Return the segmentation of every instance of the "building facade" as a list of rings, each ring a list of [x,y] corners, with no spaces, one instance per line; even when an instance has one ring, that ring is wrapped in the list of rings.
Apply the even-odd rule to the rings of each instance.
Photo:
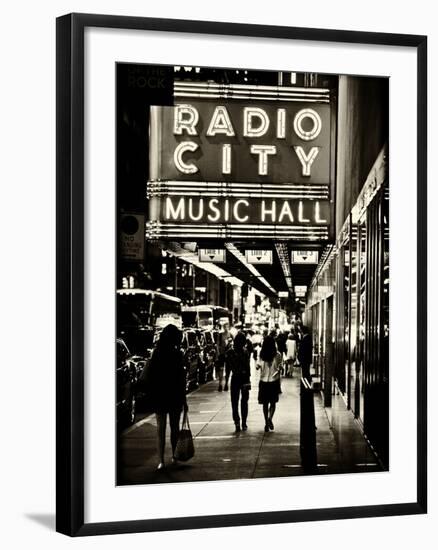
[[[358,77],[340,76],[338,98],[338,138],[336,168],[336,243],[327,247],[313,278],[308,294],[306,308],[306,322],[312,327],[314,347],[314,363],[316,374],[320,376],[325,406],[331,407],[333,393],[340,393],[344,399],[346,408],[354,415],[383,466],[387,468],[389,464],[388,434],[389,372],[389,202],[388,157],[388,79],[369,80]]]

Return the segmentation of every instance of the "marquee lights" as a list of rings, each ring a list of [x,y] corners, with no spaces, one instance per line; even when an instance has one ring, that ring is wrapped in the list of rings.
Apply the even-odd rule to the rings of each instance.
[[[311,176],[311,167],[318,154],[318,148],[313,146],[307,154],[306,154],[301,146],[294,146],[294,149],[301,163],[302,167],[302,176]]]
[[[303,141],[312,141],[318,137],[322,128],[321,116],[313,109],[307,108],[299,111],[295,116],[293,122],[293,128],[296,136]],[[270,126],[270,119],[266,110],[258,107],[243,107],[243,137],[248,138],[259,138],[265,136]],[[183,135],[185,131],[189,136],[198,136],[197,126],[200,118],[198,110],[193,105],[179,104],[174,107],[174,135]],[[236,134],[230,116],[226,107],[221,105],[215,107],[209,123],[206,134],[209,138],[220,134],[233,138]],[[183,174],[193,174],[198,172],[198,167],[192,162],[183,161],[183,154],[187,152],[192,153],[198,149],[199,145],[193,141],[183,141],[176,146],[174,154],[174,163],[177,170]],[[251,144],[250,149],[251,154],[258,156],[258,176],[265,176],[269,175],[269,164],[268,157],[277,155],[277,149],[276,145],[260,144]],[[318,155],[320,147],[314,146],[306,152],[302,145],[293,145],[292,150],[296,155],[301,165],[301,172],[303,176],[310,177],[312,165]],[[221,146],[222,161],[221,166],[221,171],[223,175],[232,173],[232,144],[226,143]],[[277,139],[286,139],[286,109],[280,107],[277,111],[276,122],[277,126],[276,133]],[[305,119],[311,124],[308,130],[303,127]]]
[[[186,174],[193,174],[198,172],[198,167],[192,162],[185,162],[182,157],[185,152],[195,152],[199,146],[194,141],[184,141],[177,145],[174,154],[174,163],[179,172]],[[265,176],[269,174],[268,163],[268,156],[272,156],[277,154],[277,149],[275,145],[259,145],[253,144],[250,148],[251,154],[258,155],[258,176]],[[293,148],[301,165],[303,176],[311,177],[311,167],[319,152],[319,147],[313,147],[306,153],[302,146],[294,146]],[[221,174],[232,174],[232,148],[231,144],[223,144],[221,149],[222,159],[222,165]]]
[[[174,240],[188,239],[199,240],[200,238],[213,239],[226,239],[231,240],[240,239],[245,240],[249,239],[266,240],[270,241],[275,240],[279,241],[286,240],[290,240],[308,242],[317,242],[328,241],[329,237],[328,227],[311,225],[306,226],[294,225],[283,226],[270,224],[265,225],[247,224],[217,224],[211,223],[207,224],[199,223],[166,223],[155,221],[149,221],[146,225],[146,237],[151,240],[164,239],[176,239]]]
[[[265,183],[217,182],[211,181],[207,182],[173,181],[154,181],[148,182],[147,193],[148,198],[163,196],[174,196],[179,197],[183,195],[187,197],[193,196],[212,197],[222,196],[248,198],[263,198],[267,199],[271,198],[288,199],[329,199],[329,185],[320,185],[284,183],[280,186],[275,184]]]
[[[147,185],[149,217],[147,236],[152,239],[224,239],[264,239],[324,242],[330,239],[333,204],[332,189],[333,121],[330,89],[312,88],[178,81],[174,85],[174,96],[179,103],[173,106],[151,106],[150,149],[150,180]]]
[[[303,140],[308,141],[316,139],[320,133],[322,128],[322,123],[320,115],[314,109],[306,108],[301,110],[294,116],[293,123],[293,129],[297,137]],[[268,113],[264,109],[256,107],[244,107],[243,112],[243,137],[263,137],[267,132],[270,125],[270,119]],[[199,120],[199,112],[195,106],[187,104],[179,104],[174,107],[174,133],[181,136],[185,130],[188,135],[198,135],[197,127]],[[207,132],[207,136],[212,137],[218,134],[224,134],[228,136],[236,136],[227,107],[223,106],[216,106],[211,117]],[[286,110],[282,108],[277,110],[277,135],[285,136]],[[306,131],[303,127],[303,123],[305,119],[311,120],[311,128]],[[259,125],[255,127],[253,119],[255,118],[259,120]]]
[[[182,135],[184,129],[190,135],[198,135],[195,128],[198,123],[199,119],[199,114],[196,108],[190,105],[179,105],[177,110],[175,108],[174,125],[174,135]]]
[[[257,155],[258,155],[258,174],[264,176],[268,174],[268,155],[275,155],[277,151],[276,146],[270,145],[272,146],[266,145],[251,145],[251,153]]]
[[[243,124],[243,135],[246,137],[260,137],[265,135],[269,128],[270,120],[267,114],[263,109],[259,108],[249,107],[244,107]],[[253,119],[255,118],[259,120],[259,125],[254,127]]]
[[[194,163],[190,162],[188,163],[183,161],[182,156],[187,151],[191,152],[195,152],[198,148],[198,144],[194,142],[190,141],[186,141],[180,143],[176,148],[174,154],[174,161],[175,165],[180,172],[186,174],[193,174],[198,172],[198,168]]]
[[[173,197],[167,196],[158,208],[161,208],[160,219],[164,221],[179,221],[233,223],[257,223],[292,224],[297,222],[301,224],[320,224],[325,225],[329,222],[324,216],[320,201],[288,200],[254,200],[250,202],[246,199],[225,198],[223,197],[207,199],[202,197]],[[328,206],[325,202],[323,207],[327,213]]]
[[[317,138],[320,133],[322,128],[322,124],[321,119],[318,113],[314,110],[309,108],[300,110],[295,117],[293,122],[294,128],[295,133],[302,139],[306,141],[310,141]],[[306,118],[310,119],[313,125],[311,130],[303,130],[303,122]]]
[[[234,129],[231,122],[227,109],[223,106],[217,106],[215,109],[208,128],[206,135],[212,137],[218,134],[223,134],[230,137],[235,135]],[[178,106],[176,106],[175,110],[178,111]],[[193,130],[195,125],[192,125],[191,128]]]
[[[277,102],[279,101],[290,102],[323,103],[330,103],[330,90],[326,88],[276,86],[266,85],[244,84],[219,84],[211,82],[198,82],[176,81],[174,84],[174,94],[176,98],[209,98],[213,99],[226,98],[229,100],[237,99],[244,100],[257,100]]]
[[[227,144],[224,144],[222,150],[222,174],[231,174],[231,145]]]

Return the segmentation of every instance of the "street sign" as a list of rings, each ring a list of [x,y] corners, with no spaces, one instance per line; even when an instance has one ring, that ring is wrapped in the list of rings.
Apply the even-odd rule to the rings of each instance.
[[[199,262],[204,262],[225,263],[225,249],[199,249],[198,256],[199,254]]]
[[[272,250],[245,250],[246,257],[246,261],[250,264],[272,264]]]
[[[307,290],[307,286],[303,285],[295,285],[294,288],[294,292],[296,297],[305,297]]]
[[[318,264],[318,251],[314,250],[293,250],[291,257],[291,264]]]
[[[145,224],[145,217],[143,214],[129,213],[124,213],[120,219],[120,254],[122,259],[130,261],[144,261]]]
[[[288,298],[289,294],[289,292],[287,291],[279,291],[278,293],[278,297],[281,298]]]

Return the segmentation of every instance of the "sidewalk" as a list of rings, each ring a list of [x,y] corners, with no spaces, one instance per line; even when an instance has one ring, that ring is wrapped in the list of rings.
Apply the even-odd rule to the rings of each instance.
[[[257,401],[257,374],[252,376],[252,389],[250,393],[248,421],[248,431],[235,433],[231,413],[230,392],[217,392],[217,381],[210,382],[188,395],[189,417],[195,445],[195,457],[187,463],[172,466],[169,436],[167,432],[166,456],[167,468],[157,472],[156,435],[156,423],[154,415],[149,416],[123,433],[121,438],[119,484],[140,484],[185,481],[202,481],[303,475],[300,453],[300,436],[299,369],[295,369],[294,378],[282,378],[282,392],[273,421],[275,428],[274,432],[265,433],[262,408]],[[326,410],[323,406],[319,394],[315,394],[315,409],[318,467],[318,473],[339,473],[380,470],[353,418],[351,426],[339,433],[332,430]]]

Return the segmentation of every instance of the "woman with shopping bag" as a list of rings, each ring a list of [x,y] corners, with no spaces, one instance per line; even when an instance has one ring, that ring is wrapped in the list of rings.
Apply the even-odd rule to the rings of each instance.
[[[188,408],[187,405],[184,409],[184,412],[181,430],[179,431],[179,435],[175,451],[174,452],[174,460],[181,461],[187,461],[193,457],[195,453],[192,434],[189,423],[188,414]]]
[[[163,329],[151,358],[150,369],[151,405],[156,415],[158,452],[159,460],[157,471],[165,468],[165,443],[167,416],[169,416],[171,446],[172,450],[172,462],[176,461],[175,453],[180,432],[180,426],[181,413],[184,409],[186,417],[187,410],[186,391],[186,375],[183,363],[183,357],[180,349],[182,338],[182,333],[175,325],[169,324]]]

